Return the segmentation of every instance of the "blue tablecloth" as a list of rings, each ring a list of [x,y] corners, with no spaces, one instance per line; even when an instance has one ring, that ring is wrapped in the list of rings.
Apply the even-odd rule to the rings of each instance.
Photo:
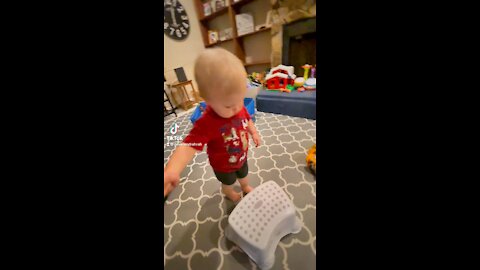
[[[307,91],[301,92],[293,91],[290,93],[274,91],[261,90],[256,98],[257,111],[267,112],[311,119],[316,119],[316,91]]]

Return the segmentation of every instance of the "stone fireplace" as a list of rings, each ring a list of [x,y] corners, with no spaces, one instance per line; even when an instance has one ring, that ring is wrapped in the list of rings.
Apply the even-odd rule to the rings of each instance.
[[[303,70],[300,66],[308,63],[312,65],[316,63],[316,0],[271,0],[272,5],[272,9],[270,17],[271,19],[270,23],[272,27],[272,46],[271,63],[272,67],[282,64],[287,65],[291,65],[295,67],[295,74],[298,76],[303,76]]]

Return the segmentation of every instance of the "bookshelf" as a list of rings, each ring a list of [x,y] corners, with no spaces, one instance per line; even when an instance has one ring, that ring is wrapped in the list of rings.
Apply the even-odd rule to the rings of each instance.
[[[226,13],[228,10],[228,6],[214,12],[211,14],[207,16],[204,15],[203,10],[201,11],[202,13],[203,14],[199,15],[200,21],[204,22],[209,20]],[[202,4],[202,10],[203,8],[203,3],[201,0]],[[196,1],[198,0],[194,0]]]
[[[255,62],[247,63],[244,62],[244,65],[247,67],[252,66],[265,65],[269,65],[270,63],[270,61],[253,61]]]
[[[228,50],[235,54],[244,64],[248,72],[258,71],[262,71],[270,67],[271,42],[270,33],[271,28],[266,26],[260,29],[255,28],[260,24],[264,24],[265,22],[267,11],[271,8],[270,4],[270,0],[241,0],[237,2],[233,0],[225,0],[225,7],[218,9],[205,17],[203,4],[212,1],[200,0],[193,0],[195,3],[195,7],[198,17],[203,41],[206,48],[210,48],[218,46]],[[249,13],[253,15],[254,19],[254,31],[246,34],[238,35],[236,23],[236,14]],[[209,30],[223,31],[226,28],[232,28],[232,36],[224,40],[219,40],[212,44],[209,41]]]
[[[221,41],[223,40],[220,40],[215,43],[210,44],[206,44],[205,47],[211,47],[219,45],[222,43],[230,41],[233,41],[233,38],[228,38],[228,39]]]
[[[237,37],[237,38],[241,38],[246,37],[248,36],[257,34],[271,29],[270,27],[266,27],[262,29],[261,29],[245,34],[238,36]]]

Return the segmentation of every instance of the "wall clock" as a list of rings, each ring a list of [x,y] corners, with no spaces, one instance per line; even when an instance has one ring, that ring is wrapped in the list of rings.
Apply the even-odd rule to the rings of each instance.
[[[188,36],[190,27],[189,20],[184,7],[182,5],[178,0],[164,0],[164,34],[173,39],[178,40],[183,40]]]

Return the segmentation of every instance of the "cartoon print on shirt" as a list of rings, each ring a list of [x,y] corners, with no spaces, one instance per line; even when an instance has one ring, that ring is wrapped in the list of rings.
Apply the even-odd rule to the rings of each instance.
[[[239,139],[239,138],[236,132],[235,128],[232,127],[231,129],[231,133],[227,135],[224,133],[222,133],[222,137],[223,137],[225,143],[231,141],[235,141]]]
[[[228,154],[234,154],[242,152],[241,148],[239,147],[231,147],[228,145],[226,145],[226,149]]]
[[[222,133],[222,135],[224,142],[228,142],[228,141],[232,140],[231,136],[228,136],[224,134],[226,133]]]
[[[238,139],[239,138],[236,133],[236,131],[232,126],[231,131],[233,138],[234,141]]]
[[[229,161],[231,163],[236,163],[237,162],[237,158],[234,156],[230,156]]]
[[[248,140],[246,131],[240,131],[241,139],[242,141],[243,151],[246,151],[248,146]]]
[[[242,119],[242,123],[243,129],[247,129],[248,125],[248,120],[244,119]]]
[[[244,160],[246,157],[246,152],[244,152],[242,156],[239,160],[240,162]]]
[[[225,143],[230,141],[234,140],[234,138],[232,134],[225,135],[225,133],[222,133],[222,137],[223,137]]]
[[[220,129],[221,134],[225,145],[226,150],[229,155],[228,163],[235,164],[243,161],[246,157],[246,151],[248,147],[248,136],[246,130],[248,126],[248,121],[245,119],[236,119],[230,123],[223,125]]]

